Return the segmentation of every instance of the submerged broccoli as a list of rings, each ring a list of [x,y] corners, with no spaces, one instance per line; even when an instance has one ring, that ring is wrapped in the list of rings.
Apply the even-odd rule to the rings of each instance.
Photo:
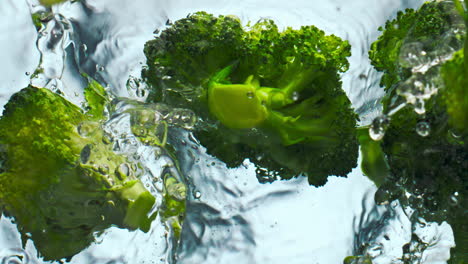
[[[418,11],[408,10],[404,13],[400,13],[394,21],[388,22],[384,33],[372,46],[370,57],[378,70],[385,71],[382,80],[387,93],[383,101],[383,107],[389,119],[384,137],[380,143],[390,169],[389,175],[377,192],[376,197],[381,200],[399,199],[405,204],[417,209],[413,217],[421,216],[430,221],[447,221],[453,226],[456,242],[455,255],[452,259],[452,263],[465,263],[467,255],[464,251],[468,243],[466,239],[467,229],[466,223],[467,215],[468,136],[466,129],[468,125],[467,115],[468,111],[468,75],[466,69],[466,63],[463,59],[463,42],[466,32],[465,22],[458,12],[455,4],[451,1],[427,2]]]
[[[153,216],[147,216],[156,200],[135,176],[132,167],[125,157],[114,153],[100,126],[106,101],[104,88],[93,81],[86,91],[89,111],[85,113],[62,97],[44,88],[28,87],[13,95],[7,104],[0,120],[0,157],[3,163],[0,169],[0,204],[8,214],[15,217],[24,242],[30,237],[45,259],[55,260],[72,257],[91,244],[94,240],[93,232],[101,232],[112,225],[132,230],[139,229],[148,232]]]
[[[339,73],[347,70],[349,65],[346,58],[350,55],[350,45],[334,35],[328,36],[314,26],[304,26],[297,30],[289,28],[280,33],[272,20],[263,20],[245,29],[236,18],[229,16],[215,16],[202,12],[198,12],[176,22],[160,34],[157,38],[146,43],[145,52],[149,68],[142,73],[153,86],[149,99],[155,101],[161,101],[172,106],[190,108],[198,114],[201,120],[195,130],[195,135],[210,153],[223,161],[230,167],[239,166],[246,157],[257,164],[259,170],[289,178],[302,173],[307,174],[310,184],[321,185],[325,183],[328,175],[346,176],[356,164],[358,148],[355,129],[357,116],[351,108],[351,103],[342,89]]]

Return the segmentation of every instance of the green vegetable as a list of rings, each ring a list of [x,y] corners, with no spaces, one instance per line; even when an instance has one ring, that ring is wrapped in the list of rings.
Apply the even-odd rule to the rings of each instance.
[[[296,30],[289,27],[281,33],[272,20],[262,20],[255,24],[243,27],[237,18],[229,16],[215,16],[202,12],[198,12],[176,22],[161,33],[159,37],[146,43],[145,51],[149,67],[142,73],[152,85],[150,100],[165,103],[174,107],[190,108],[198,114],[200,121],[194,131],[195,135],[208,152],[222,160],[230,167],[237,167],[248,157],[270,181],[279,174],[282,178],[289,178],[302,173],[307,174],[310,184],[321,185],[325,183],[328,175],[346,176],[356,164],[358,149],[355,127],[357,116],[351,108],[351,103],[341,88],[340,73],[348,69],[347,57],[351,54],[349,43],[333,35],[329,36],[314,26],[304,26]]]
[[[388,22],[382,36],[373,44],[370,54],[373,64],[379,70],[384,72],[382,82],[386,90],[386,95],[382,103],[385,111],[390,120],[380,145],[390,169],[390,173],[376,193],[377,202],[381,202],[398,199],[405,205],[409,205],[416,210],[412,217],[422,217],[429,221],[448,221],[454,230],[456,245],[450,263],[467,263],[466,249],[468,245],[466,219],[468,219],[467,208],[468,183],[467,179],[468,165],[467,119],[468,107],[468,78],[463,48],[466,31],[465,22],[460,14],[456,4],[450,1],[426,2],[418,11],[410,10],[398,14],[396,20]],[[423,111],[418,110],[419,105],[411,100],[423,94]],[[424,95],[425,91],[435,88],[435,92]],[[397,111],[397,106],[403,102],[403,107]],[[415,56],[408,55],[411,51]]]
[[[442,94],[445,97],[450,125],[457,131],[454,133],[463,134],[466,138],[468,135],[468,66],[468,58],[464,56],[465,49],[462,49],[454,54],[453,58],[442,66],[442,75],[446,88],[446,92]]]
[[[451,34],[445,34],[449,31],[463,26],[463,21],[459,15],[452,2],[446,1],[438,2],[432,1],[426,3],[418,10],[408,9],[403,12],[399,12],[396,19],[387,22],[385,26],[378,29],[384,33],[371,46],[369,57],[373,66],[378,70],[384,72],[381,82],[381,86],[388,90],[401,81],[407,79],[411,76],[411,69],[400,64],[405,64],[401,58],[409,55],[405,52],[413,52],[412,56],[421,57],[427,56],[434,52],[437,55],[444,51],[445,47],[452,45],[451,49],[459,50],[462,43],[460,40],[463,36],[462,32]],[[414,53],[414,45],[407,45],[411,43],[417,45],[417,49],[424,51],[428,55]],[[402,44],[406,44],[404,49],[402,49]]]
[[[67,1],[65,0],[39,0],[41,4],[46,6],[50,6],[61,3]]]
[[[90,109],[86,113],[60,96],[44,88],[37,88],[30,86],[13,95],[7,104],[0,120],[0,158],[3,162],[0,168],[0,204],[8,214],[15,217],[24,242],[30,237],[43,257],[48,260],[55,260],[72,257],[91,244],[94,240],[93,233],[102,231],[112,225],[132,230],[139,229],[148,231],[154,216],[147,216],[156,200],[135,176],[132,166],[124,156],[114,153],[101,127],[104,107],[106,102],[104,88],[92,81],[85,94]]]
[[[368,178],[372,180],[377,187],[380,187],[384,182],[389,173],[389,168],[385,156],[378,141],[374,141],[369,135],[369,127],[363,127],[358,130],[358,136],[360,145],[360,149],[362,156],[361,167],[363,172]]]

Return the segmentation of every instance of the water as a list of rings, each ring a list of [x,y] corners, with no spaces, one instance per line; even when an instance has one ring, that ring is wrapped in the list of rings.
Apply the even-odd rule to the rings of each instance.
[[[452,230],[447,223],[427,223],[422,226],[411,219],[412,209],[403,207],[396,201],[387,201],[377,206],[374,201],[375,186],[357,167],[346,178],[330,177],[326,185],[319,188],[309,186],[305,177],[259,185],[255,175],[255,166],[247,160],[239,168],[229,169],[221,162],[210,156],[183,127],[185,123],[175,119],[166,120],[175,124],[167,133],[168,140],[177,147],[181,171],[169,170],[179,180],[187,185],[187,210],[180,240],[176,237],[165,219],[156,218],[149,233],[111,228],[97,237],[96,243],[71,259],[70,263],[247,263],[341,263],[345,257],[353,255],[373,258],[375,263],[444,263],[449,257],[449,249],[454,246]],[[244,22],[257,20],[263,17],[274,19],[280,27],[310,24],[349,40],[352,47],[351,68],[343,77],[343,85],[361,119],[361,124],[366,125],[382,113],[378,103],[384,91],[378,87],[380,75],[371,66],[367,56],[368,46],[380,35],[376,29],[400,10],[421,5],[421,0],[354,0],[305,1],[205,0],[196,1],[92,0],[63,4],[52,8],[53,13],[41,7],[33,0],[4,0],[0,6],[1,32],[0,107],[4,105],[11,94],[32,83],[61,93],[68,99],[78,105],[83,103],[82,91],[85,84],[79,73],[85,72],[100,82],[116,97],[127,97],[143,102],[147,95],[144,84],[138,79],[145,60],[142,49],[145,42],[166,27],[167,22],[174,21],[196,11],[202,10],[216,14],[235,14]],[[132,134],[132,116],[124,111],[135,107],[122,101],[106,127],[113,138],[114,150],[130,154],[144,164],[143,180],[150,191],[159,199],[164,188],[162,176],[173,161],[155,147],[139,142]],[[0,220],[0,263],[47,263],[40,259],[31,240],[22,241],[13,220],[3,215]],[[43,13],[44,27],[38,34],[31,20],[31,13]],[[418,133],[430,133],[430,128],[420,123]],[[418,236],[423,243],[412,242],[412,235]]]

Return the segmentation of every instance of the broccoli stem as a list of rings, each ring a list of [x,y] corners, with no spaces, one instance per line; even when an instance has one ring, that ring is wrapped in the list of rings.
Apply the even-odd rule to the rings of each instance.
[[[275,127],[275,129],[279,134],[282,140],[283,145],[287,146],[296,144],[303,141],[312,142],[316,145],[331,145],[336,144],[338,140],[333,133],[330,133],[330,128],[332,120],[332,115],[327,115],[317,119],[300,120],[300,116],[294,118],[277,111],[272,111],[268,117],[269,126]],[[307,137],[303,136],[307,134]]]
[[[247,78],[244,84],[231,84],[226,81],[227,76],[231,73],[233,65],[230,65],[219,72],[214,76],[209,84],[208,93],[208,103],[210,111],[220,121],[227,127],[236,129],[251,128],[261,125],[267,118],[271,109],[275,109],[280,108],[292,103],[293,101],[282,89],[266,87],[261,87],[259,80],[252,75]]]

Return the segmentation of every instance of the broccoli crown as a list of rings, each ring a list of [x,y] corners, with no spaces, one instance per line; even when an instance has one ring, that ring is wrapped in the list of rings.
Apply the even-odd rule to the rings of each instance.
[[[444,49],[457,50],[461,48],[463,35],[459,29],[464,29],[464,24],[455,7],[452,1],[444,1],[438,2],[433,1],[424,3],[419,10],[408,9],[403,12],[398,12],[396,19],[386,22],[385,26],[378,29],[384,33],[371,46],[369,53],[369,57],[373,66],[378,70],[384,72],[382,79],[380,84],[387,90],[402,80],[408,78],[411,74],[410,65],[405,65],[401,59],[403,57],[410,59],[418,57],[444,55]],[[415,53],[415,44],[417,50],[425,52],[423,54]],[[454,32],[448,35],[449,30]]]
[[[409,205],[417,210],[415,215],[422,217],[429,221],[448,221],[454,230],[455,239],[457,246],[452,256],[456,260],[464,257],[467,242],[464,236],[468,231],[466,226],[468,185],[467,177],[468,167],[468,152],[467,141],[455,133],[448,122],[447,109],[444,100],[440,94],[427,101],[427,111],[424,117],[418,115],[409,107],[405,107],[392,116],[389,126],[381,143],[382,149],[386,156],[390,169],[390,174],[383,183],[377,194],[387,193],[391,196],[384,196],[384,200],[389,199],[399,199],[405,205]],[[425,134],[424,130],[430,130],[429,135]]]
[[[40,253],[47,259],[56,260],[70,257],[78,253],[94,241],[93,232],[100,232],[113,225],[130,229],[140,229],[148,232],[152,218],[147,216],[156,200],[133,174],[132,165],[124,157],[113,152],[111,146],[107,144],[99,122],[102,113],[93,110],[103,109],[103,104],[90,99],[105,91],[96,83],[92,83],[87,89],[86,95],[90,110],[87,114],[60,96],[44,88],[37,88],[30,86],[13,95],[7,104],[0,120],[0,157],[3,161],[0,170],[0,203],[8,214],[15,217],[24,242],[29,234]]]
[[[355,129],[357,116],[353,111],[349,100],[341,88],[340,73],[346,71],[349,65],[347,59],[350,54],[350,44],[333,35],[327,36],[324,32],[313,26],[304,26],[297,30],[289,28],[281,32],[272,20],[261,20],[255,24],[243,27],[238,19],[230,16],[215,16],[202,12],[198,12],[176,22],[161,33],[159,37],[146,43],[145,50],[149,67],[142,73],[152,86],[150,100],[163,102],[172,106],[190,108],[198,114],[201,120],[195,130],[195,134],[210,154],[218,157],[231,167],[238,166],[247,157],[259,167],[287,179],[302,172],[306,173],[311,184],[322,185],[329,174],[344,176],[356,165],[358,147]],[[343,162],[337,165],[338,158]]]
[[[386,96],[382,102],[384,109],[388,111],[390,121],[380,145],[389,166],[389,174],[377,192],[376,199],[397,199],[417,210],[415,216],[421,216],[430,221],[448,221],[453,227],[457,246],[453,264],[466,258],[466,239],[463,234],[467,233],[465,222],[467,218],[466,212],[468,183],[466,179],[468,168],[467,125],[468,95],[465,91],[467,87],[467,77],[462,46],[466,27],[453,2],[444,1],[426,3],[417,11],[408,10],[406,14],[400,13],[396,21],[388,22],[382,37],[372,44],[371,58],[377,69],[385,71],[382,82],[386,87]],[[435,88],[435,92],[423,97],[424,101],[424,113],[418,113],[409,98],[423,92],[417,86]],[[404,53],[409,50],[413,50],[415,55],[412,59],[417,60],[432,52],[434,60],[424,61],[419,65],[408,63],[408,57]],[[389,25],[396,23],[409,29],[405,32],[394,33],[395,29]],[[408,100],[400,110],[392,109],[402,96]]]

